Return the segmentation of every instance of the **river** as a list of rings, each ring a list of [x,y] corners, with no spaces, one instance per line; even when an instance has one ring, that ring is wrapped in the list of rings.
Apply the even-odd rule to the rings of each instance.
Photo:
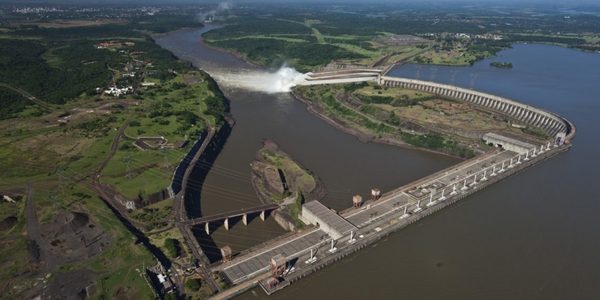
[[[270,299],[362,299],[370,297],[380,299],[477,299],[588,298],[596,294],[596,283],[600,281],[600,226],[597,215],[600,210],[600,194],[594,187],[600,165],[600,142],[597,138],[600,125],[596,120],[600,107],[598,96],[600,81],[600,54],[544,45],[516,45],[511,49],[500,52],[497,57],[480,61],[471,67],[453,67],[406,65],[394,68],[389,74],[453,84],[511,98],[556,112],[574,122],[578,129],[572,150],[472,196],[462,203],[424,220],[273,295]],[[456,163],[456,159],[426,152],[362,142],[333,128],[306,111],[305,106],[286,94],[272,95],[229,88],[224,84],[224,92],[231,101],[232,113],[237,122],[226,144],[208,175],[199,201],[202,213],[206,215],[259,203],[249,182],[250,164],[263,139],[272,139],[299,162],[319,176],[329,191],[323,202],[335,209],[349,207],[354,192],[367,196],[371,187],[377,186],[386,191]],[[256,69],[231,55],[204,47],[199,41],[200,35],[211,27],[178,31],[157,38],[158,43],[175,54],[214,75],[235,70]],[[228,233],[221,227],[211,236],[218,246],[229,244],[237,251],[283,233],[273,221],[254,220],[248,227],[238,224]],[[490,61],[513,62],[513,69],[496,69],[489,66]],[[253,299],[267,297],[257,289],[239,297]]]

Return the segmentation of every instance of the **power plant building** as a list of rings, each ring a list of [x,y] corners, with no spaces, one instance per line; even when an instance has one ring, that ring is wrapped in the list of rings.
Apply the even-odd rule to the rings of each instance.
[[[351,231],[356,232],[357,228],[349,222],[330,209],[325,206],[320,202],[316,200],[313,200],[303,205],[302,208],[301,218],[304,223],[319,226],[319,228],[330,235],[334,239],[339,239],[345,235],[349,235]]]

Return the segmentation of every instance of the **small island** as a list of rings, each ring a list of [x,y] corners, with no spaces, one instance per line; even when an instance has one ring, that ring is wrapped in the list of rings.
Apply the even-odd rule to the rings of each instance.
[[[257,151],[256,160],[252,162],[252,183],[255,190],[262,202],[267,203],[279,203],[284,207],[283,210],[274,212],[275,220],[286,230],[293,231],[303,226],[298,216],[301,210],[301,206],[305,199],[316,200],[322,199],[326,193],[325,187],[316,176],[293,160],[289,155],[281,150],[274,142],[268,140],[264,142],[263,147]]]
[[[490,66],[497,68],[507,69],[511,69],[513,67],[512,63],[508,62],[492,62],[491,61]]]

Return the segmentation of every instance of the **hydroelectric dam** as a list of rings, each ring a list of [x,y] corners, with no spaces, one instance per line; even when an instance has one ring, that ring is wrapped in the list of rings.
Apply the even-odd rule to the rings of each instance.
[[[351,254],[420,219],[455,203],[474,193],[569,149],[575,136],[576,128],[570,121],[554,113],[509,99],[473,90],[434,82],[386,76],[387,69],[353,69],[307,74],[301,85],[330,84],[370,81],[382,86],[414,89],[457,101],[466,102],[480,109],[504,116],[517,123],[536,128],[547,134],[548,138],[542,142],[525,141],[491,132],[482,134],[481,139],[486,143],[497,147],[490,151],[385,193],[373,189],[371,200],[353,199],[353,207],[337,212],[329,209],[318,201],[309,199],[303,205],[300,217],[307,226],[303,229],[261,245],[227,261],[211,265],[211,271],[220,274],[232,287],[214,296],[217,300],[231,298],[259,284],[267,294],[271,294],[320,269]]]

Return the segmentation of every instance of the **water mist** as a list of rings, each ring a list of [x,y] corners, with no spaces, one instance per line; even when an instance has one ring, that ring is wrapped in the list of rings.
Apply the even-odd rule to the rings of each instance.
[[[284,65],[275,72],[257,71],[244,71],[240,73],[226,73],[215,75],[219,80],[225,84],[233,87],[272,94],[277,93],[283,93],[290,92],[291,88],[305,81],[305,75],[288,66]]]

